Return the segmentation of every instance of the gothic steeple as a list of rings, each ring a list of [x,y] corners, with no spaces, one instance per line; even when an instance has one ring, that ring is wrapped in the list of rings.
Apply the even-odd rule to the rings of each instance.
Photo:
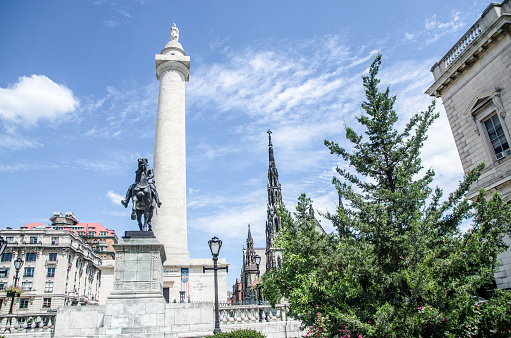
[[[268,130],[269,140],[268,148],[269,154],[268,185],[267,184],[268,200],[267,211],[266,234],[266,271],[269,271],[274,266],[279,265],[281,257],[280,252],[277,248],[274,247],[274,238],[278,233],[282,227],[282,223],[277,211],[279,206],[283,204],[282,202],[281,187],[278,177],[278,172],[275,163],[272,141],[271,140],[271,130]]]
[[[251,234],[250,225],[249,223],[248,228],[247,245],[247,250],[253,250],[253,239]]]

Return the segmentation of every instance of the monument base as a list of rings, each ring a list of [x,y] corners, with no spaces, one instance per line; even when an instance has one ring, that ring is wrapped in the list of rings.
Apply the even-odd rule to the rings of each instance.
[[[166,256],[164,246],[159,243],[152,232],[140,231],[127,231],[125,235],[114,247],[116,253],[113,290],[106,300],[106,304],[114,304],[119,300],[126,300],[143,299],[145,302],[150,300],[156,303],[165,303],[163,295],[163,264],[166,260]]]

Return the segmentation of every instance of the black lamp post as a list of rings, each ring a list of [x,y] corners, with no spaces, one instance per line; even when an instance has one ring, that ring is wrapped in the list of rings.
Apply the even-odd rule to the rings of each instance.
[[[258,280],[260,277],[260,266],[261,258],[259,255],[255,255],[254,259],[257,267],[257,274]],[[262,305],[261,288],[259,281],[258,282],[258,287],[257,285],[258,295],[258,305]],[[263,310],[260,306],[259,311],[259,321],[262,322],[263,320]]]
[[[22,258],[19,257],[15,260],[14,265],[16,270],[16,274],[14,280],[14,284],[15,288],[17,286],[18,278],[19,271],[23,265],[24,261],[23,262]],[[12,298],[10,306],[9,314],[12,314],[15,296],[16,296],[16,292],[12,292],[11,298],[12,296]]]
[[[213,259],[213,268],[209,268],[203,267],[203,274],[207,270],[214,270],[214,277],[215,299],[215,327],[213,333],[221,332],[219,320],[219,314],[218,291],[218,282],[217,271],[221,269],[225,269],[228,273],[228,267],[218,268],[217,262],[220,249],[222,245],[222,241],[215,236],[210,240],[208,242]]]

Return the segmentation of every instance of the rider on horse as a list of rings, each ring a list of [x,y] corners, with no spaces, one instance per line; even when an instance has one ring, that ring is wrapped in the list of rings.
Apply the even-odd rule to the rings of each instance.
[[[155,185],[153,168],[148,167],[148,162],[147,158],[142,158],[138,160],[138,168],[135,173],[136,173],[135,183],[131,184],[127,191],[125,199],[120,202],[127,208],[129,203],[130,198],[132,197],[133,189],[140,181],[141,175],[144,171],[147,176],[147,180],[153,180],[149,184],[151,191],[153,197],[156,202],[158,207],[161,207],[162,203],[160,202],[158,194]]]

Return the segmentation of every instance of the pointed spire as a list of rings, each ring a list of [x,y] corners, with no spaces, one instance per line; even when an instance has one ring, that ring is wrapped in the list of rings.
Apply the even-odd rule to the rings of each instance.
[[[267,132],[269,136],[269,145],[268,143],[269,149],[269,158],[270,166],[275,166],[275,162],[274,158],[273,149],[271,138],[271,133],[272,133],[270,129],[269,128]]]
[[[251,233],[250,224],[248,224],[248,229],[247,244],[247,249],[249,245],[250,244],[248,243],[253,244],[253,239]]]
[[[282,228],[282,222],[277,211],[282,202],[281,187],[278,177],[278,173],[275,162],[271,137],[271,130],[267,130],[269,143],[268,144],[269,157],[268,180],[267,190],[268,194],[267,216],[266,229],[266,272],[276,265],[277,258],[280,254],[278,249],[274,248],[274,238]]]

